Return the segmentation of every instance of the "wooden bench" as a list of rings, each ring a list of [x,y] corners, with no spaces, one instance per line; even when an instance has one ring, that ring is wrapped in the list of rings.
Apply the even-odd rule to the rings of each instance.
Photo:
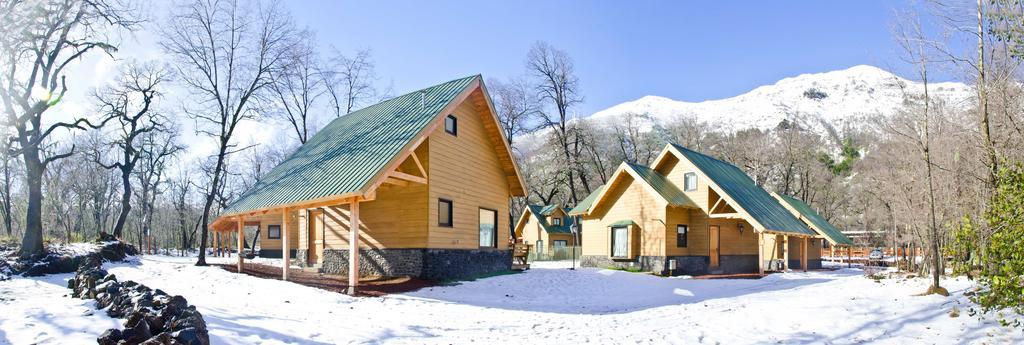
[[[529,265],[527,259],[530,249],[528,244],[516,243],[518,244],[513,244],[513,248],[512,255],[513,259],[512,268],[514,270],[529,270]]]

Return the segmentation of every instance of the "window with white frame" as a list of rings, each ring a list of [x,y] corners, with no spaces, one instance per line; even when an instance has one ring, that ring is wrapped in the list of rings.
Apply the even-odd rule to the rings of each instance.
[[[479,247],[488,247],[492,248],[496,247],[497,239],[497,211],[488,209],[480,208],[479,211]]]
[[[612,257],[627,257],[628,253],[628,227],[616,227],[612,229],[611,247]]]
[[[695,172],[684,173],[684,191],[697,191],[697,176]]]

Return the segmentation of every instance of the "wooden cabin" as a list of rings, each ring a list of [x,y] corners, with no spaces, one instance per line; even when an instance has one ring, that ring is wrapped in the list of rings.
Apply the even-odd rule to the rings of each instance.
[[[820,266],[820,253],[811,249],[819,235],[798,219],[738,168],[728,163],[674,144],[668,144],[650,167],[625,163],[620,165],[606,184],[581,201],[569,214],[582,216],[582,265],[594,267],[633,267],[660,274],[675,275],[680,274],[763,273],[780,260],[784,262],[779,269]],[[797,258],[797,265],[789,265],[789,258]]]
[[[579,246],[579,238],[574,238],[573,227],[575,223],[575,219],[567,214],[568,210],[560,205],[527,205],[515,226],[514,231],[515,237],[519,243],[529,244],[538,257],[549,256],[555,253],[565,252],[570,247]]]
[[[333,120],[291,155],[232,203],[211,225],[214,230],[224,232],[241,231],[243,224],[259,224],[262,252],[275,256],[279,252],[286,263],[293,255],[299,265],[330,274],[348,274],[350,282],[358,282],[358,276],[409,276],[435,280],[457,279],[509,269],[512,261],[507,239],[510,197],[526,195],[524,183],[480,75],[458,79],[393,98]]]

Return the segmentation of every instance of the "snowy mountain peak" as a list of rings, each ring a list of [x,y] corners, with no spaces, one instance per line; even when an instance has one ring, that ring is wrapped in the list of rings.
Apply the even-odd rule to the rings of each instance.
[[[904,97],[904,88],[909,90],[920,89],[921,85],[903,78],[883,69],[868,65],[858,65],[846,69],[819,73],[810,73],[782,79],[773,84],[758,87],[746,93],[730,98],[697,102],[679,101],[659,96],[649,95],[596,112],[590,117],[594,122],[610,124],[624,114],[648,115],[653,124],[662,124],[681,119],[692,119],[708,123],[728,131],[750,128],[772,129],[785,119],[799,123],[813,129],[833,133],[844,128],[861,126],[868,117],[892,115],[900,106]],[[938,97],[944,97],[953,104],[963,104],[971,94],[970,87],[961,83],[932,83],[929,90]]]

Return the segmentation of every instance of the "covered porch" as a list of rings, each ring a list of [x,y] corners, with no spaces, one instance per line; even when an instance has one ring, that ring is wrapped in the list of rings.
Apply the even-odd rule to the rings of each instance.
[[[292,268],[292,252],[298,249],[296,236],[300,233],[298,211],[315,208],[345,205],[350,210],[351,224],[360,224],[359,208],[361,203],[372,201],[375,194],[371,193],[370,197],[359,196],[304,203],[276,208],[250,212],[217,219],[211,226],[215,254],[226,252],[232,239],[235,249],[239,254],[233,268],[234,272],[269,278],[271,274],[287,281],[292,280],[294,275],[305,276],[303,270]],[[261,250],[280,250],[280,267],[251,263],[247,264],[244,253],[246,236],[245,231],[246,226],[259,226],[259,231],[267,234],[267,246],[261,246]],[[348,241],[348,252],[350,256],[348,274],[344,280],[345,292],[349,294],[356,294],[360,284],[364,281],[359,274],[359,241]],[[349,238],[360,238],[360,226],[349,226]],[[318,273],[311,273],[320,276],[326,276]]]
[[[760,231],[758,238],[758,251],[759,273],[763,274],[767,271],[777,271],[786,272],[791,271],[791,262],[797,260],[801,271],[806,272],[810,269],[809,258],[820,253],[820,248],[812,249],[813,241],[821,241],[820,237],[816,236],[798,235],[792,233],[768,231]]]

